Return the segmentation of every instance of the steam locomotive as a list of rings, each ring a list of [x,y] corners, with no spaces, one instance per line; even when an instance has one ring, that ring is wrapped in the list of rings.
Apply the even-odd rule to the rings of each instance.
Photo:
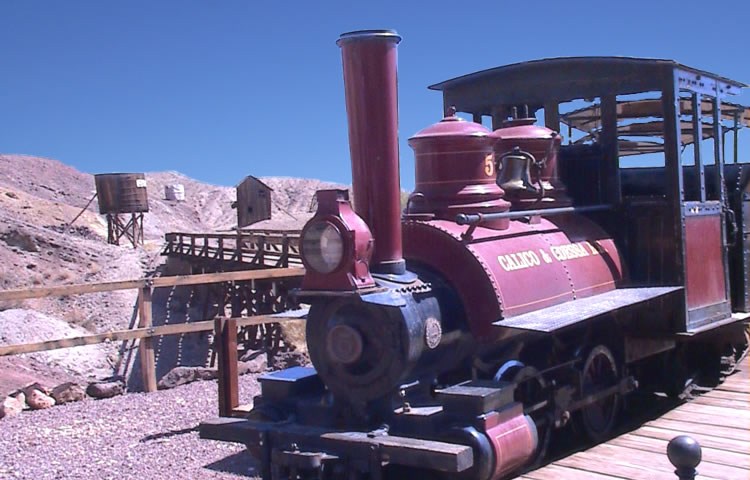
[[[314,367],[295,367],[261,377],[261,393],[247,419],[226,419],[201,426],[201,436],[244,443],[257,460],[264,479],[405,478],[409,475],[485,480],[501,478],[542,459],[555,431],[571,424],[595,440],[606,438],[616,424],[624,396],[638,388],[680,395],[698,373],[717,377],[745,345],[744,322],[748,308],[748,241],[744,232],[750,198],[749,175],[740,162],[725,163],[722,141],[750,120],[746,109],[721,100],[745,85],[666,60],[603,57],[540,60],[479,72],[430,87],[443,92],[446,117],[408,139],[415,153],[416,187],[402,213],[398,168],[396,49],[401,37],[391,30],[349,32],[340,36],[353,175],[353,206],[346,190],[318,191],[318,210],[300,235],[306,273],[298,297],[310,306],[306,329],[308,350]],[[663,166],[624,169],[628,155],[663,152]],[[640,118],[658,119],[649,132],[661,142],[635,141],[624,138],[647,130]],[[588,107],[561,115],[560,105],[578,99],[599,99]],[[562,146],[561,121],[587,134]],[[690,165],[680,157],[691,142],[695,153]],[[701,147],[704,138],[713,138],[713,152]],[[545,126],[537,125],[536,114],[543,111]],[[463,120],[456,111],[470,115],[474,121]]]

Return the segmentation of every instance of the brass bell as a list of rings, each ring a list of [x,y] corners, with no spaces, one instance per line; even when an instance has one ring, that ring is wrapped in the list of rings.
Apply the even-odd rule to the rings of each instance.
[[[496,183],[508,194],[519,193],[537,193],[537,189],[531,184],[530,166],[534,163],[535,159],[531,154],[520,150],[520,147],[514,147],[512,151],[502,155],[500,159],[500,173]]]

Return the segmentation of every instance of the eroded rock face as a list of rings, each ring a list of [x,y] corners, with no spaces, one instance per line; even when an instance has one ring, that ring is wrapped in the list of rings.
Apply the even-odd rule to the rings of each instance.
[[[26,400],[27,404],[31,407],[31,409],[37,410],[50,408],[56,404],[55,399],[39,390],[34,389],[27,395]]]
[[[51,396],[53,397],[57,404],[63,404],[73,402],[81,401],[86,395],[84,388],[76,383],[70,382],[66,382],[55,387],[52,391]]]
[[[7,417],[11,417],[20,414],[22,411],[24,406],[24,402],[19,401],[16,397],[8,396],[3,401],[0,405],[0,419]]]
[[[118,379],[119,380],[91,383],[87,388],[85,393],[92,397],[100,399],[113,397],[125,393],[125,385],[123,381]]]

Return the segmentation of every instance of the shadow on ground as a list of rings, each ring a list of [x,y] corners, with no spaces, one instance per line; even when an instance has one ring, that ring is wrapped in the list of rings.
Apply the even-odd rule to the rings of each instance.
[[[204,468],[215,471],[234,474],[249,477],[258,477],[260,474],[256,467],[253,459],[246,451],[242,451],[230,456],[224,458],[220,460],[204,466]]]

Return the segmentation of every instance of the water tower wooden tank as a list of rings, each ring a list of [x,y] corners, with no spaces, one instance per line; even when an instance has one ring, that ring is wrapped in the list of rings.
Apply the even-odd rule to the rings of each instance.
[[[134,248],[143,243],[143,214],[149,210],[148,205],[147,185],[144,173],[109,173],[95,175],[95,181],[100,213],[107,216],[108,232],[108,243],[119,245],[120,240],[123,236],[130,241]]]

